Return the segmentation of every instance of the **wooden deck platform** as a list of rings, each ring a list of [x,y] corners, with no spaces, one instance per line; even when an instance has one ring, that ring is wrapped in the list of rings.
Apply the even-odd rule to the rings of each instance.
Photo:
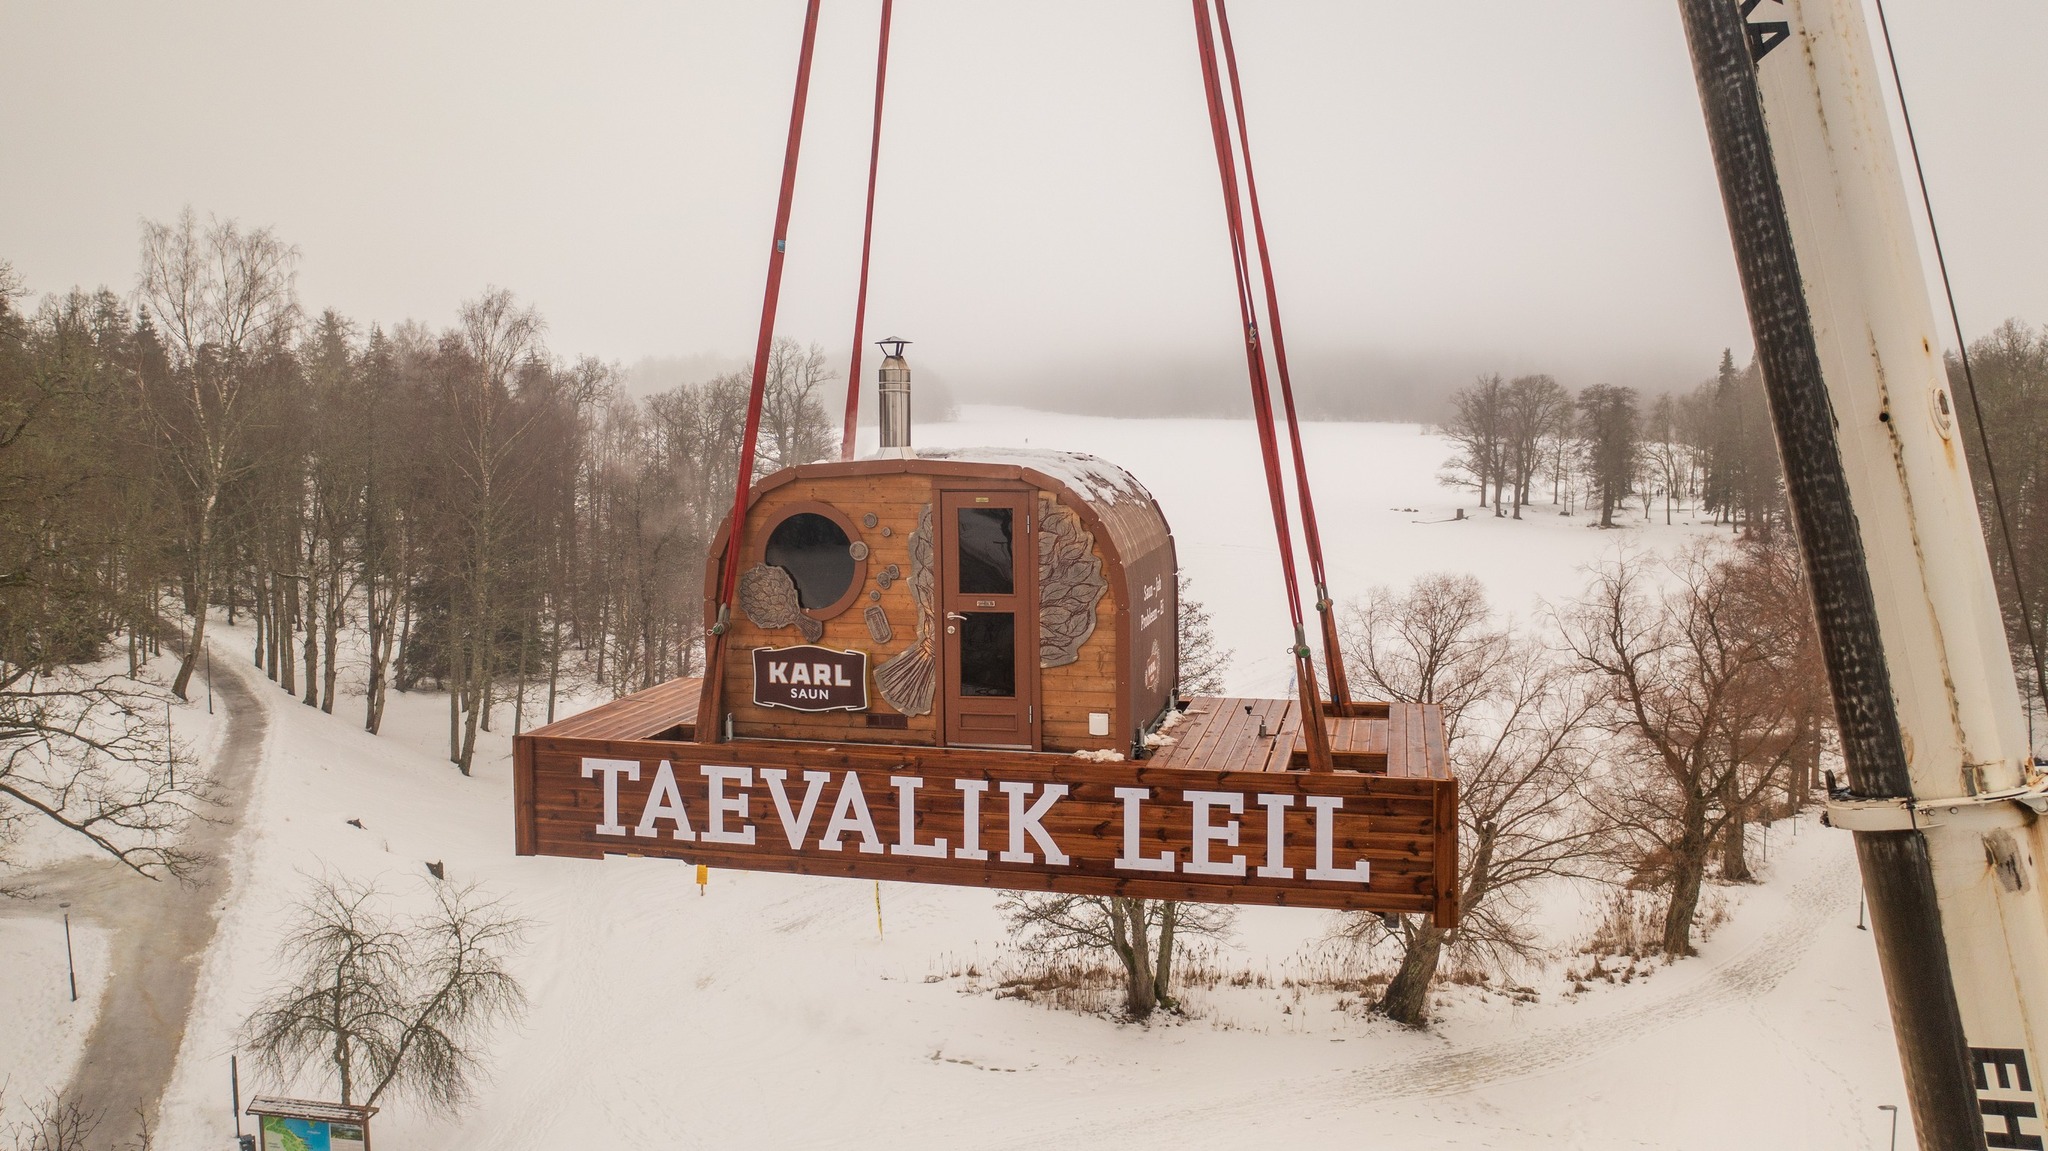
[[[1147,766],[1262,772],[1304,770],[1307,766],[1306,742],[1301,732],[1301,710],[1297,701],[1204,696],[1192,700],[1181,721],[1166,734],[1173,742],[1158,747]],[[1350,705],[1349,714],[1324,716],[1335,768],[1404,778],[1447,779],[1451,774],[1444,743],[1440,705],[1366,703]]]
[[[1297,700],[1203,696],[1191,701],[1183,716],[1145,762],[1146,767],[1261,772],[1304,770],[1308,765]],[[1443,728],[1440,705],[1364,703],[1350,705],[1347,715],[1324,717],[1337,769],[1417,779],[1448,779],[1451,774],[1442,736]],[[689,677],[670,681],[533,730],[533,734],[553,738],[695,740],[701,680]]]
[[[672,680],[529,731],[532,735],[554,738],[580,738],[622,740],[660,739],[694,740],[702,681],[697,676]]]

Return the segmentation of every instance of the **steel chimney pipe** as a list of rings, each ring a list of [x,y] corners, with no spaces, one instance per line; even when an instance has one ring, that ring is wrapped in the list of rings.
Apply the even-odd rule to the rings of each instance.
[[[879,456],[887,458],[911,458],[914,454],[911,442],[911,415],[910,370],[901,350],[909,341],[892,337],[876,342],[886,355],[878,370],[880,445]]]

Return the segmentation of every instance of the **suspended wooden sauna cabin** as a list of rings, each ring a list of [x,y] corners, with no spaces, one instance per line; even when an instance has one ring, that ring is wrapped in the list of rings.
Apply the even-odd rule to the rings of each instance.
[[[794,467],[758,481],[741,525],[736,610],[718,619],[722,531],[706,576],[706,625],[724,632],[706,677],[675,680],[519,736],[515,760],[520,854],[668,855],[716,866],[1019,888],[1428,913],[1445,925],[1456,920],[1456,795],[1436,706],[1376,703],[1324,704],[1333,771],[1310,771],[1297,701],[1183,696],[1179,691],[1174,537],[1156,500],[1128,471],[1089,455],[999,449],[915,453],[910,446],[909,370],[899,353],[881,366],[882,448],[871,458]]]

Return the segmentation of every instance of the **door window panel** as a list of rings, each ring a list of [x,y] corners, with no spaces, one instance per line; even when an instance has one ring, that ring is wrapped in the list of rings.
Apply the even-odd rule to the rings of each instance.
[[[960,693],[963,697],[1016,697],[1016,677],[1015,615],[1011,613],[989,612],[969,612],[959,621]]]
[[[1013,534],[1013,511],[1009,508],[962,508],[957,510],[958,587],[962,594],[1007,595],[1015,593]]]

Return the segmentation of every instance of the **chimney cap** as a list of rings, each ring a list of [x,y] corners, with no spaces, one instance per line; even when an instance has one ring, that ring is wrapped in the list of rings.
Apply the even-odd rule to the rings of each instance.
[[[883,350],[886,356],[894,358],[900,358],[902,354],[902,348],[913,341],[892,336],[877,341],[877,346]]]

